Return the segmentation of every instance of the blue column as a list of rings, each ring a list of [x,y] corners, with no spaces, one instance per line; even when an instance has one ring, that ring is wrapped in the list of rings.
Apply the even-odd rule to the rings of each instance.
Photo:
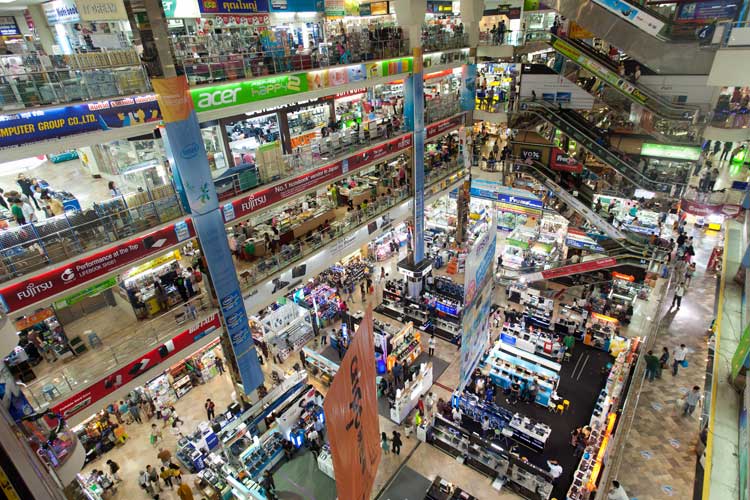
[[[414,235],[413,244],[414,264],[419,264],[424,258],[424,168],[425,133],[424,112],[424,103],[425,97],[424,90],[423,67],[422,48],[413,48],[413,68],[412,73],[405,82],[405,105],[404,112],[407,129],[413,132],[413,160],[412,165],[414,192]]]
[[[170,163],[180,189],[181,199],[186,201],[207,262],[210,278],[218,299],[222,318],[233,350],[244,391],[249,394],[262,384],[264,379],[248,323],[248,318],[227,239],[219,204],[197,118],[188,90],[187,80],[183,77],[152,80],[164,119],[162,134]]]

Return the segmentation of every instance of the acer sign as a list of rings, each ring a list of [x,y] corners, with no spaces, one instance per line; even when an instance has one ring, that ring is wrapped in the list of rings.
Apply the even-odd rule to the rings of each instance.
[[[256,192],[226,205],[222,209],[223,217],[225,222],[248,215],[256,211],[288,198],[295,196],[305,191],[328,183],[341,176],[354,171],[388,156],[411,147],[412,143],[412,137],[407,135],[379,145],[363,152],[351,156],[343,160],[300,175],[294,178]]]
[[[583,170],[583,165],[574,158],[568,155],[562,150],[556,147],[552,148],[550,160],[550,166],[553,170],[560,171],[565,171],[575,173],[581,173]]]
[[[70,288],[81,285],[147,257],[154,255],[195,236],[190,219],[171,225],[142,237],[128,241],[92,255],[0,289],[0,307],[4,313],[13,312],[61,293],[68,293]]]

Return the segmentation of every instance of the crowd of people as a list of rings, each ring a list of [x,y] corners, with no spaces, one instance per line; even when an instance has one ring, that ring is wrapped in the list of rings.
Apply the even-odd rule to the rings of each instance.
[[[19,190],[4,191],[0,188],[0,206],[9,211],[13,219],[19,226],[38,221],[42,218],[48,218],[64,213],[64,207],[60,200],[53,196],[45,181],[34,178],[31,178],[22,173],[17,176],[16,182]]]

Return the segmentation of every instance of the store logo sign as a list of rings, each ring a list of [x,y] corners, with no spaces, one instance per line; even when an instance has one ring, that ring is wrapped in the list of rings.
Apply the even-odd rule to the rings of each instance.
[[[36,284],[32,282],[28,284],[26,288],[21,290],[22,291],[17,292],[17,296],[18,300],[29,299],[33,298],[39,294],[51,289],[53,286],[52,280]]]
[[[67,268],[61,275],[61,278],[66,285],[76,279],[76,275],[75,274],[71,268]]]
[[[521,149],[521,155],[524,160],[528,160],[529,159],[537,161],[541,161],[541,152],[540,150],[532,149]]]
[[[198,155],[200,148],[197,143],[193,142],[182,149],[181,154],[182,158],[188,160],[194,158]]]
[[[213,91],[207,91],[203,93],[198,92],[197,99],[197,105],[198,111],[202,111],[237,104],[237,96],[241,89],[242,88],[238,86],[234,88],[226,88]]]

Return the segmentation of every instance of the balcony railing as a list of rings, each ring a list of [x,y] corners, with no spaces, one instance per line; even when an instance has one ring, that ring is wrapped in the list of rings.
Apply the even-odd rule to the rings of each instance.
[[[179,306],[149,321],[115,330],[104,338],[103,345],[95,358],[87,359],[86,364],[73,361],[53,374],[37,378],[22,389],[37,410],[43,410],[63,400],[136,358],[141,353],[152,349],[191,325],[185,321],[184,309]],[[332,223],[328,229],[313,232],[304,238],[282,246],[275,254],[253,262],[246,266],[239,264],[238,269],[242,288],[247,290],[328,244],[381,215],[410,196],[409,186],[394,188],[391,195],[384,195],[373,201],[361,213],[350,212],[343,218]],[[444,167],[432,171],[426,175],[425,184],[428,188],[462,169],[455,158]],[[201,321],[217,311],[204,294],[190,299],[197,311],[195,322]],[[109,339],[119,339],[110,343]]]
[[[549,31],[543,30],[514,30],[512,31],[505,31],[501,37],[499,32],[493,33],[489,31],[480,32],[479,43],[480,46],[498,46],[502,45],[521,46],[527,43],[547,41],[551,38]]]
[[[42,59],[37,55],[10,55],[0,56],[0,109],[11,110],[37,106],[95,100],[117,97],[146,92],[150,90],[149,80],[134,49],[118,50],[57,56]]]
[[[291,53],[290,49],[279,49],[275,50],[239,52],[221,55],[208,55],[197,57],[177,56],[177,65],[182,68],[191,85],[222,81],[235,80],[298,71],[307,71],[317,69],[324,69],[336,66],[406,56],[410,55],[408,39],[391,38],[393,39],[369,41],[368,45],[363,46],[351,44],[347,45],[321,43],[318,48],[297,53]],[[181,53],[179,46],[175,48],[176,53]]]
[[[468,47],[469,43],[468,38],[468,34],[464,33],[459,34],[446,32],[436,34],[423,32],[422,37],[422,46],[424,53],[464,48]]]

